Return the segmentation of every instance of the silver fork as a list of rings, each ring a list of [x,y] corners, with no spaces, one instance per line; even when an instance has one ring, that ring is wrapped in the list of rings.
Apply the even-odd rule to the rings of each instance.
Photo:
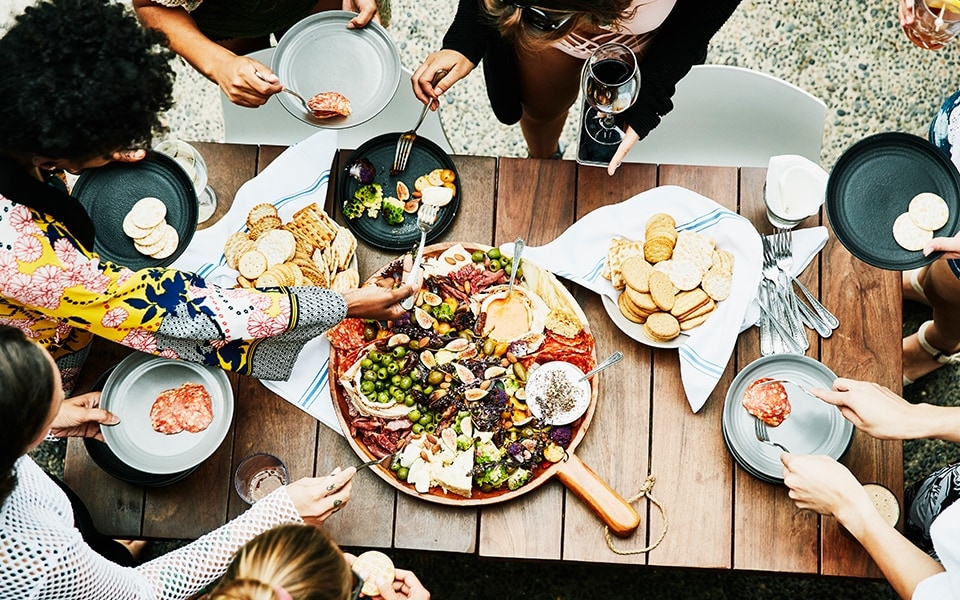
[[[792,352],[799,350],[802,355],[809,347],[809,342],[803,329],[795,313],[791,313],[779,283],[780,270],[774,259],[770,239],[764,235],[762,239],[764,256],[762,272],[767,282],[767,308],[772,312],[774,321],[783,326],[789,334],[788,339],[784,340],[781,351]],[[794,344],[788,344],[790,340]]]
[[[770,441],[766,423],[758,418],[754,418],[755,422],[755,435],[758,441],[776,447],[782,451],[789,453],[790,451],[784,446],[776,442]]]
[[[839,326],[839,320],[824,306],[817,299],[791,272],[793,262],[792,241],[792,231],[782,229],[777,231],[774,249],[777,264],[785,274],[788,280],[798,287],[821,321],[832,331]]]
[[[420,244],[411,269],[406,280],[405,284],[412,284],[420,268],[427,234],[433,229],[436,223],[439,210],[438,206],[427,204],[421,204],[417,218],[417,226],[421,233]],[[401,306],[407,310],[413,309],[419,291],[419,287],[411,296],[401,301]]]
[[[405,169],[415,140],[417,136],[416,131],[422,123],[431,105],[436,99],[434,98],[425,104],[416,125],[412,129],[402,133],[397,143],[395,157],[391,169],[391,175],[395,176]],[[436,85],[442,77],[446,75],[447,71],[441,69],[436,72],[432,80],[431,84]]]

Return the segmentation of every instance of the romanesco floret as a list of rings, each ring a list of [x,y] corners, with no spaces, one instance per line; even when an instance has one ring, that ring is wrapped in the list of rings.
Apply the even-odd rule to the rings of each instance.
[[[383,200],[382,187],[379,183],[371,183],[362,186],[354,193],[355,197],[361,200],[367,211],[368,218],[377,218]]]
[[[391,225],[398,225],[402,223],[404,219],[404,203],[396,198],[388,197],[383,199],[382,204],[382,208],[386,222]]]
[[[352,220],[360,217],[363,213],[365,208],[362,199],[355,195],[344,203],[342,210],[343,215],[348,219]]]
[[[503,453],[491,439],[486,441],[479,441],[476,447],[476,463],[494,463],[498,461],[502,458]]]
[[[531,475],[531,471],[519,467],[507,480],[507,486],[511,491],[519,488],[526,484],[530,479]]]
[[[431,313],[437,320],[445,322],[450,322],[454,315],[454,310],[452,306],[445,302],[431,308]]]
[[[487,483],[495,487],[499,487],[510,478],[510,473],[506,467],[502,463],[498,463],[485,471],[480,479],[480,484]]]

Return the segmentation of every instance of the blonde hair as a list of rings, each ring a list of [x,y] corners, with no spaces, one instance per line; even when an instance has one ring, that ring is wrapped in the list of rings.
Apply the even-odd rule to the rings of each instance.
[[[206,600],[278,600],[277,588],[282,588],[296,600],[344,600],[349,598],[353,585],[353,574],[340,549],[322,530],[312,526],[291,524],[276,527],[258,535],[239,550],[221,579],[210,593],[202,597]]]
[[[560,15],[572,15],[570,19],[560,27],[552,31],[540,31],[523,23],[521,9],[505,0],[476,0],[480,3],[487,16],[498,30],[501,36],[512,41],[521,47],[534,48],[542,48],[566,36],[583,25],[590,24],[611,26],[622,20],[631,18],[637,9],[631,7],[633,0],[517,0],[517,4],[536,7],[548,13],[556,13]]]

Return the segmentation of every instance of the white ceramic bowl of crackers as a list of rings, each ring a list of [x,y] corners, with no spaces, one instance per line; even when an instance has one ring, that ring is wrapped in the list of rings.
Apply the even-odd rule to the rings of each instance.
[[[284,223],[273,203],[262,203],[253,207],[248,214],[246,223],[248,231],[235,232],[229,236],[224,246],[224,254],[228,268],[238,271],[237,284],[241,287],[318,286],[341,292],[359,287],[360,280],[355,254],[357,241],[350,230],[340,226],[315,203],[296,212],[290,221]]]
[[[644,240],[632,240],[616,237],[611,240],[603,273],[619,293],[616,302],[604,295],[602,299],[608,314],[618,327],[634,339],[648,345],[669,348],[678,347],[686,341],[688,332],[703,324],[714,315],[719,304],[730,296],[735,260],[732,252],[717,247],[711,237],[693,231],[677,230],[674,218],[666,213],[655,213],[646,220]]]

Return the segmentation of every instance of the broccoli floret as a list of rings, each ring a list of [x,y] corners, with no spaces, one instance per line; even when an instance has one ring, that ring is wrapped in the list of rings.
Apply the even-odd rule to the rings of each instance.
[[[479,441],[476,446],[476,462],[481,464],[490,463],[494,463],[502,459],[503,453],[491,439],[486,441]]]
[[[454,315],[454,308],[446,302],[443,302],[436,306],[432,307],[431,312],[432,314],[437,320],[445,322],[450,322]]]
[[[382,204],[382,208],[386,222],[391,225],[398,225],[402,223],[404,219],[404,203],[396,198],[388,197],[383,199]]]
[[[510,473],[507,468],[501,463],[499,463],[494,465],[483,473],[479,483],[487,483],[495,487],[499,487],[510,478]]]
[[[526,484],[531,478],[531,471],[519,467],[507,480],[507,486],[511,491],[519,488]]]
[[[371,218],[377,218],[383,200],[382,187],[379,183],[371,183],[362,186],[355,192],[354,196],[360,200],[367,211],[367,215]]]
[[[365,208],[362,199],[355,195],[344,203],[342,210],[344,216],[348,219],[352,220],[360,217],[363,213]]]
[[[470,448],[473,444],[473,438],[466,435],[461,434],[456,438],[456,442],[457,450],[464,451]]]

